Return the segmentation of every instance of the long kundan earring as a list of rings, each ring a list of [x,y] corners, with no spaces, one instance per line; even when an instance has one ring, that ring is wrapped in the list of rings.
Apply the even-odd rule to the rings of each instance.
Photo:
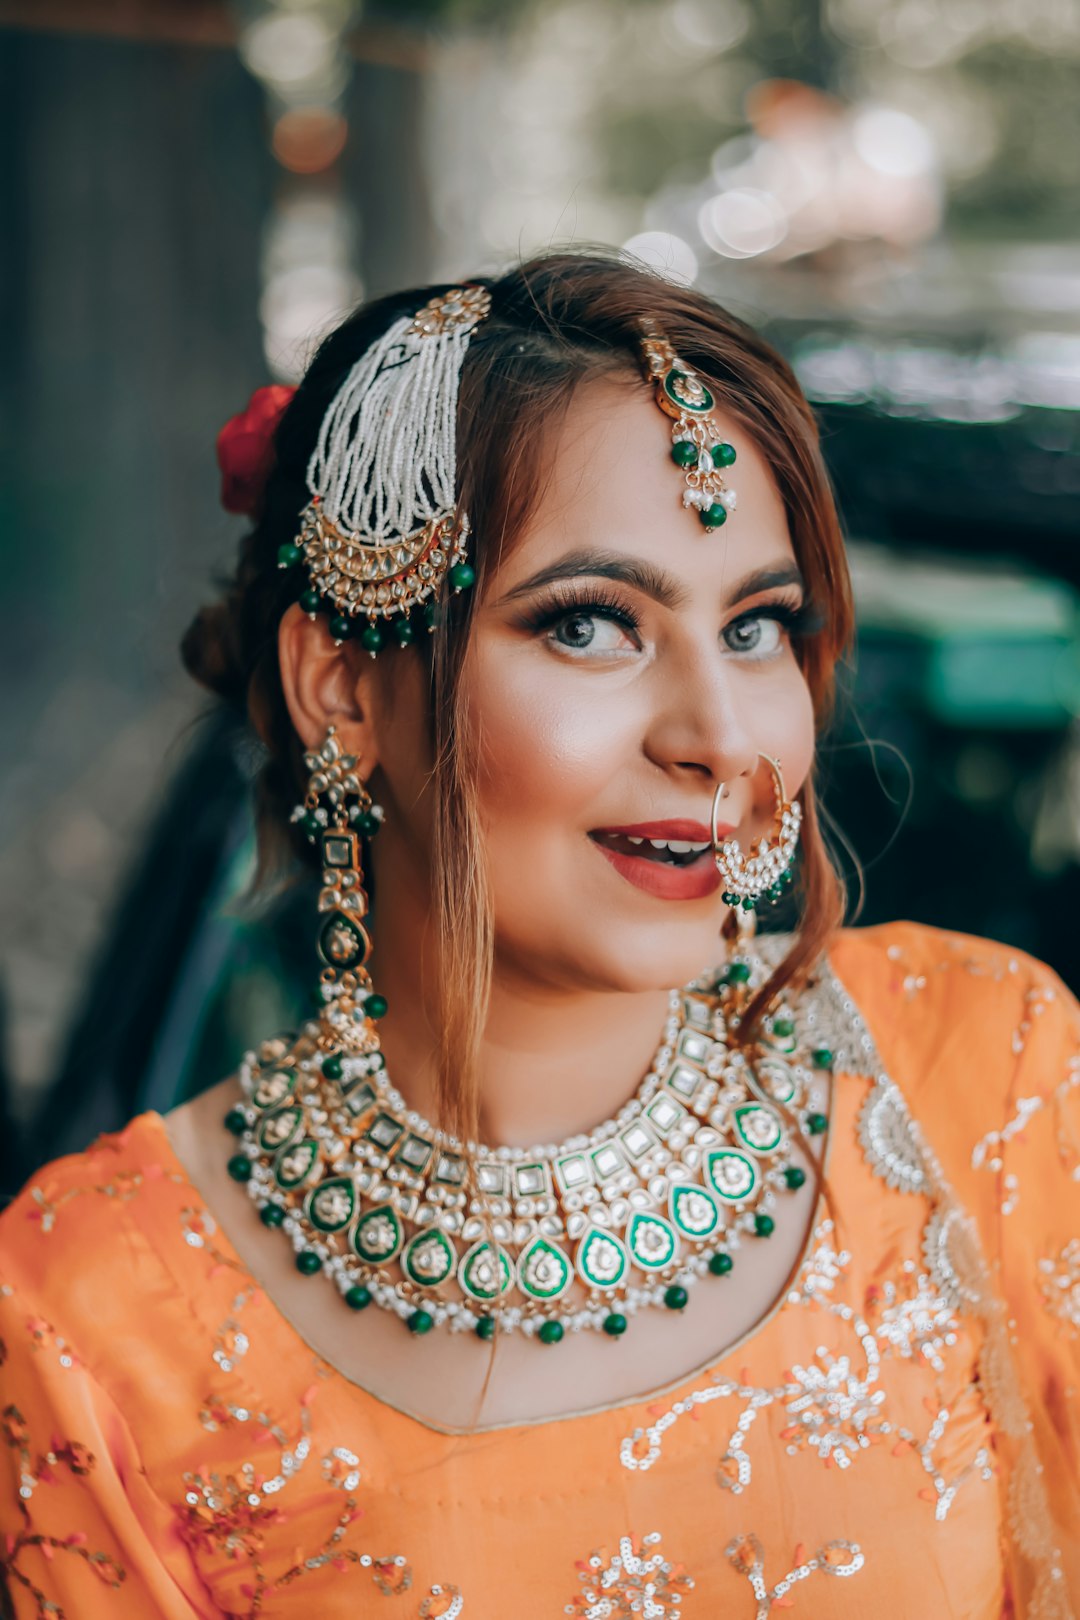
[[[361,856],[361,838],[372,838],[383,821],[382,807],[375,805],[359,775],[357,758],[343,751],[334,725],[330,725],[322,747],[303,756],[309,776],[304,802],[291,815],[311,842],[320,846],[323,869],[318,911],[324,916],[318,939],[319,953],[325,965],[324,980],[351,973],[359,993],[372,990],[367,962],[372,948],[366,925],[368,907]],[[376,1004],[375,1017],[385,1012],[385,999],[370,993],[365,999]]]

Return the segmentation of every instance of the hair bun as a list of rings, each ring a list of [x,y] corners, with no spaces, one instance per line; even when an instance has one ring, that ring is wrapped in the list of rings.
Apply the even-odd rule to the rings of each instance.
[[[238,609],[235,593],[231,590],[225,597],[200,609],[184,634],[181,643],[181,658],[188,673],[201,685],[225,701],[243,706],[246,700],[247,676],[243,661]]]

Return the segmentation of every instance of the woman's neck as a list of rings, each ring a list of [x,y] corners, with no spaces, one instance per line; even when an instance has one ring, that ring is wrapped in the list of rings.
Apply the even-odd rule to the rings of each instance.
[[[611,1118],[636,1090],[660,1043],[667,1011],[667,992],[659,989],[633,993],[545,984],[511,964],[495,965],[487,1020],[479,1051],[480,1101],[480,1139],[487,1145],[521,1147],[560,1142]],[[380,1030],[389,1076],[411,1107],[433,1122],[436,1116],[437,1038],[433,974],[417,970],[426,953],[400,913],[397,921],[376,931],[375,979],[391,1010]]]

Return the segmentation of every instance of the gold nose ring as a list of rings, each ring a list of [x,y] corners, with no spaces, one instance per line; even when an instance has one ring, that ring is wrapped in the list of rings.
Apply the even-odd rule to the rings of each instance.
[[[729,783],[719,782],[712,801],[710,832],[716,866],[726,886],[722,898],[726,905],[752,911],[762,896],[778,897],[777,886],[783,882],[793,861],[798,843],[802,817],[802,805],[788,800],[779,760],[760,752],[758,758],[768,764],[772,772],[775,797],[775,812],[769,834],[752,842],[748,852],[744,854],[737,838],[720,839],[718,835],[720,801],[730,795]]]

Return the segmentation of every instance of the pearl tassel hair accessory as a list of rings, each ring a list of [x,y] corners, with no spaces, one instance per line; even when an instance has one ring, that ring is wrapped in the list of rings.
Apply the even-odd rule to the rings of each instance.
[[[300,603],[313,616],[320,610],[331,612],[330,631],[338,643],[354,632],[356,620],[368,620],[360,635],[361,644],[374,656],[384,644],[387,621],[393,621],[397,640],[404,645],[415,639],[410,612],[424,603],[428,629],[435,628],[434,598],[445,578],[456,592],[469,587],[476,577],[466,558],[469,519],[456,508],[456,423],[460,370],[473,332],[490,311],[490,293],[473,285],[434,298],[415,315],[396,320],[351,368],[324,418],[306,476],[312,499],[304,511],[298,543],[281,548],[280,567],[306,562],[310,583]]]

